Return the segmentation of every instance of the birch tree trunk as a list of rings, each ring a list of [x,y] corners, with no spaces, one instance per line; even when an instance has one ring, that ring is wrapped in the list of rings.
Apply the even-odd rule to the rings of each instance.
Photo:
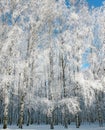
[[[24,96],[22,96],[20,102],[20,107],[19,120],[19,128],[21,128],[22,130],[23,125],[22,127],[23,123],[23,119],[24,111]]]
[[[65,107],[64,120],[64,127],[67,128],[68,128],[68,123],[67,112],[66,107]]]
[[[5,91],[4,94],[5,92],[4,99],[4,114],[3,125],[3,129],[6,129],[7,128],[8,120],[8,105],[9,101],[8,97],[8,93],[7,86],[4,91]]]
[[[101,103],[100,103],[102,99],[100,98],[102,98],[101,95],[103,93],[99,92],[99,94],[96,90],[96,101],[97,115],[99,123],[99,126],[102,127],[103,125],[102,111],[101,108]]]
[[[99,125],[101,128],[103,126],[103,122],[101,109],[99,105],[98,111],[98,115]]]
[[[50,60],[50,79],[49,83],[50,81],[49,86],[50,87],[49,91],[50,95],[49,93],[49,100],[53,100],[53,94],[52,90],[53,84],[53,58],[52,53],[52,49],[51,47]],[[54,120],[53,117],[54,119],[54,114],[52,110],[50,120],[50,129],[54,129]]]
[[[27,125],[28,127],[31,121],[31,119],[30,110],[28,108],[27,120]]]
[[[98,99],[97,100],[97,108],[98,116],[99,126],[102,127],[103,126],[103,122],[102,115],[101,106]]]
[[[52,111],[51,115],[50,124],[50,129],[54,129],[54,113]]]
[[[79,116],[80,115],[76,114],[76,128],[79,128],[80,125]]]
[[[66,66],[64,62],[63,55],[61,57],[61,63],[62,71],[62,75],[63,89],[64,95],[63,95],[65,99],[67,97],[66,86],[65,79],[66,81],[65,76],[65,68]],[[67,128],[68,128],[68,119],[67,114],[68,116],[66,106],[65,104],[64,109],[64,127]]]

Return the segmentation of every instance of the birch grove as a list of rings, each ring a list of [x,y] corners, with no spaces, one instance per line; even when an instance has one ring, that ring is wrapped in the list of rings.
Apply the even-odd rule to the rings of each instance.
[[[105,121],[105,113],[104,109],[105,105],[105,86],[104,88],[105,80],[105,64],[105,3],[103,3],[103,6],[96,8],[89,8],[85,0],[69,0],[67,5],[67,1],[63,0],[6,0],[0,0],[0,124],[2,124],[4,129],[5,129],[10,125],[16,124],[19,128],[23,128],[24,123],[28,126],[31,124],[49,124],[51,129],[54,129],[54,125],[62,124],[66,129],[71,122],[75,122],[77,129],[84,122],[99,122],[99,126],[102,126]]]

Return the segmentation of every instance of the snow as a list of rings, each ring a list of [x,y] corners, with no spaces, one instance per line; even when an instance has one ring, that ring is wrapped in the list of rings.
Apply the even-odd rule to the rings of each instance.
[[[105,127],[99,127],[98,124],[94,124],[88,125],[89,124],[81,125],[80,128],[75,128],[77,127],[73,124],[74,125],[69,125],[68,129],[67,129],[60,125],[54,127],[54,130],[105,130]],[[34,125],[26,126],[24,125],[22,130],[50,130],[50,126],[48,125]],[[20,129],[16,126],[8,126],[7,130],[15,130]],[[0,126],[0,130],[3,130],[5,129],[2,129],[2,126]]]

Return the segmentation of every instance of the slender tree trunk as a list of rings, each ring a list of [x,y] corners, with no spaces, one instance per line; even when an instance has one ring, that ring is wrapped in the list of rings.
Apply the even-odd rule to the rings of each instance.
[[[62,72],[62,78],[63,84],[64,98],[68,97],[67,96],[66,86],[66,82],[65,79],[66,81],[65,72],[66,63],[65,65],[64,61],[63,54],[61,58]],[[67,128],[68,128],[68,117],[66,105],[64,107],[64,127]]]
[[[10,108],[11,106],[10,113],[10,125],[12,125],[13,117],[13,101],[12,103],[13,99],[13,93],[11,96],[11,102],[10,100],[11,105]]]
[[[96,96],[97,104],[97,110],[98,116],[99,126],[102,127],[103,125],[102,113],[100,103],[101,101],[100,96],[100,92],[99,95],[97,93],[99,92],[96,92]]]
[[[100,105],[98,109],[98,114],[99,126],[102,127],[103,126],[103,122],[101,110]]]
[[[49,100],[51,100],[52,102],[53,98],[53,90],[52,92],[54,78],[53,65],[53,51],[51,46],[50,59],[50,73],[49,86]],[[50,129],[54,129],[54,112],[51,112],[50,123]]]
[[[59,124],[58,121],[58,106],[55,114],[55,124],[58,125]]]
[[[27,120],[27,125],[28,127],[31,121],[30,117],[30,115],[31,117],[30,112],[28,108]]]
[[[8,101],[9,103],[8,95],[8,91],[6,87],[4,94],[5,92],[4,101],[4,114],[3,125],[3,129],[6,129],[7,128],[8,120]]]
[[[41,120],[40,117],[40,109],[38,112],[38,120],[37,121],[38,125],[39,125],[41,121],[39,120]]]
[[[54,129],[54,112],[51,113],[50,124],[50,129]]]
[[[68,119],[66,107],[63,109],[65,109],[64,118],[64,127],[67,128],[68,128]]]
[[[21,128],[22,130],[23,125],[22,127],[23,123],[23,119],[24,111],[24,96],[22,96],[21,99],[20,103],[20,107],[19,120],[19,128]]]
[[[76,114],[76,128],[79,128],[80,126],[79,116],[80,115]]]
[[[31,111],[31,117],[30,124],[33,124],[34,122],[34,117],[35,119],[34,114],[35,113],[33,109]]]

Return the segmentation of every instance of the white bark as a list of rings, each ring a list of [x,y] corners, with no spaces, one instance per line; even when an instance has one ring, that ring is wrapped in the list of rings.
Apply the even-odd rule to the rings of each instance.
[[[19,128],[22,128],[23,122],[24,109],[24,96],[21,96],[20,107],[19,120]]]
[[[4,92],[5,93],[4,96],[4,114],[3,125],[3,129],[6,129],[7,128],[8,120],[8,105],[9,101],[8,96],[8,91],[6,86]]]

